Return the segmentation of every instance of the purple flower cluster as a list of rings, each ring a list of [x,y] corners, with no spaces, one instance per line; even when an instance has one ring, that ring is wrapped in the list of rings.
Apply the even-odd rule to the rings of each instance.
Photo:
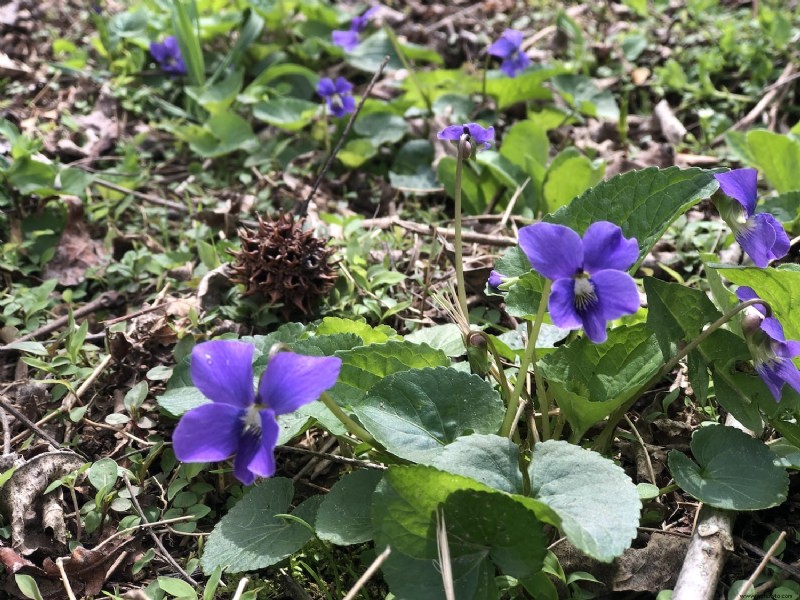
[[[332,33],[332,43],[341,47],[347,52],[351,52],[359,45],[359,35],[367,26],[374,14],[378,11],[379,7],[376,6],[369,9],[363,14],[353,19],[348,30],[334,30]]]
[[[253,389],[252,360],[255,346],[240,341],[218,340],[198,344],[193,350],[191,358],[191,375],[194,385],[212,402],[193,409],[183,415],[173,434],[173,446],[176,457],[183,462],[211,462],[224,460],[235,453],[234,476],[243,483],[250,486],[256,476],[269,477],[275,473],[274,451],[280,431],[276,416],[292,413],[302,406],[318,399],[321,394],[336,383],[341,365],[341,358],[305,356],[282,351],[272,357],[260,380],[257,393]]]
[[[521,32],[510,29],[506,29],[502,36],[489,47],[488,54],[502,59],[500,70],[510,77],[514,77],[529,66],[531,62],[529,58],[523,51],[521,47],[523,36]]]
[[[714,175],[719,184],[723,195],[718,195],[714,200],[720,214],[734,233],[735,239],[758,267],[766,267],[770,261],[781,258],[789,252],[790,241],[782,225],[771,214],[755,212],[758,197],[757,188],[757,170],[744,168]]]
[[[637,286],[627,271],[636,261],[639,253],[637,240],[624,238],[620,227],[610,222],[601,221],[591,224],[581,239],[576,232],[566,226],[547,223],[538,223],[524,227],[519,232],[519,244],[534,269],[546,278],[554,280],[548,303],[549,312],[554,325],[566,329],[583,328],[591,342],[600,343],[607,339],[606,322],[636,312],[640,305]]]
[[[174,36],[167,36],[162,43],[151,42],[149,49],[150,53],[163,72],[175,75],[182,75],[188,73],[180,50],[177,38]]]
[[[335,81],[329,78],[321,78],[317,87],[317,93],[326,101],[328,108],[333,115],[337,117],[341,117],[354,111],[356,104],[351,92],[353,85],[342,77],[338,77]]]
[[[792,359],[800,354],[800,341],[786,341],[782,325],[775,317],[767,316],[763,306],[757,304],[753,307],[764,316],[756,321],[757,325],[753,326],[746,316],[743,329],[753,358],[754,367],[777,402],[781,400],[783,386],[787,384],[800,394],[800,372]],[[745,286],[740,286],[735,292],[740,301],[746,301],[760,298],[752,288]]]

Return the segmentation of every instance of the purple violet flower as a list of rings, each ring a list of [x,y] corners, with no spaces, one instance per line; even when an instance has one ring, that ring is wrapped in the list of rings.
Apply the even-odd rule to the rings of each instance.
[[[497,289],[503,282],[503,276],[498,272],[496,270],[492,270],[488,279],[487,283],[490,288]]]
[[[529,66],[531,62],[528,56],[522,51],[521,46],[523,39],[523,33],[510,29],[506,29],[500,38],[491,45],[488,50],[489,54],[503,59],[500,68],[505,74],[512,78]]]
[[[754,322],[748,314],[743,320],[743,328],[748,346],[752,354],[755,370],[759,374],[776,401],[780,403],[783,385],[787,384],[800,394],[800,372],[792,359],[800,354],[800,341],[786,341],[782,325],[776,317],[757,318]],[[758,298],[756,293],[751,287],[741,286],[736,290],[737,297],[742,301]],[[761,314],[766,314],[764,307],[760,305],[753,305]]]
[[[462,135],[466,134],[470,136],[470,141],[473,141],[479,145],[483,144],[486,149],[491,148],[491,142],[494,141],[494,130],[493,126],[485,128],[476,123],[469,123],[461,125],[451,125],[437,133],[437,138],[441,140],[459,141]]]
[[[627,271],[636,261],[639,253],[637,239],[624,239],[620,227],[613,223],[602,221],[591,224],[581,239],[577,233],[566,226],[547,223],[538,223],[524,227],[519,232],[519,245],[536,271],[553,282],[548,306],[552,321],[556,326],[566,329],[583,328],[591,342],[600,343],[607,339],[606,322],[636,312],[640,304],[637,286]]]
[[[167,36],[162,43],[151,42],[149,49],[151,55],[158,64],[162,71],[169,74],[180,75],[186,74],[187,70],[183,59],[181,53],[177,38],[174,36]]]
[[[356,104],[351,92],[353,85],[342,77],[338,77],[335,81],[329,78],[321,78],[317,87],[317,92],[327,103],[329,109],[334,116],[341,117],[354,111]]]
[[[250,486],[256,476],[269,477],[275,473],[274,451],[280,431],[276,416],[288,414],[313,401],[336,383],[341,365],[341,358],[305,356],[289,352],[280,352],[271,358],[254,393],[252,361],[255,346],[240,341],[216,340],[198,344],[193,350],[191,358],[191,375],[193,383],[211,402],[192,409],[183,415],[173,434],[173,446],[176,457],[183,462],[208,462],[223,461],[234,453],[234,476],[243,483]]]
[[[715,196],[714,201],[721,216],[733,231],[735,239],[758,267],[766,267],[771,260],[782,258],[789,252],[790,241],[782,225],[769,213],[755,213],[757,201],[757,171],[753,169],[737,169],[715,175],[723,195]]]
[[[369,9],[363,14],[352,19],[349,30],[334,30],[332,33],[332,40],[333,44],[342,47],[346,52],[351,52],[359,45],[359,35],[367,26],[372,17],[378,11],[379,7],[375,6]]]

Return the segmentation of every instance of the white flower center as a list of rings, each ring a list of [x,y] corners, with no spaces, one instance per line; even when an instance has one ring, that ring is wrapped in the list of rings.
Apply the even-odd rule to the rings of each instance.
[[[263,407],[257,404],[253,404],[247,409],[243,419],[245,432],[250,432],[259,435],[261,434],[261,418],[259,412]]]
[[[585,276],[579,276],[575,278],[574,291],[574,300],[575,306],[578,311],[582,311],[586,309],[597,301],[597,297],[594,286],[589,278]]]

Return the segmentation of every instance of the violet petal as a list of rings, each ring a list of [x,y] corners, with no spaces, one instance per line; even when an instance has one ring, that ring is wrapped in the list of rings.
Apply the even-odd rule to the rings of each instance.
[[[332,387],[336,382],[341,366],[341,359],[337,357],[326,357],[306,356],[288,352],[281,352],[271,358],[259,385],[259,399],[278,415],[292,413],[302,406],[318,399],[322,393]]]
[[[606,321],[614,320],[624,315],[636,313],[640,306],[640,300],[636,283],[630,275],[623,271],[610,269],[596,272],[590,280],[594,287],[598,302],[591,309],[596,312]]]
[[[639,253],[638,243],[635,238],[628,239],[623,236],[621,228],[617,225],[606,221],[601,221],[590,224],[583,237],[584,261],[584,269],[589,273],[607,269],[614,269],[626,272],[637,260]]]
[[[193,384],[208,398],[215,402],[227,404],[241,408],[245,408],[254,402],[252,359],[255,348],[250,344],[231,340],[215,340],[197,344],[192,351],[190,370]]]
[[[566,226],[547,223],[536,223],[519,229],[519,245],[535,270],[548,279],[555,280],[563,278],[570,278],[582,270],[584,258],[584,252],[581,240],[577,233]]]
[[[557,279],[553,284],[548,303],[548,308],[551,319],[555,325],[563,329],[576,329],[582,327],[582,320],[575,307],[574,279],[568,278]]]
[[[745,209],[748,217],[754,215],[757,199],[757,169],[744,168],[732,170],[725,173],[719,173],[714,175],[715,179],[719,182],[720,188],[724,194],[738,201]]]
[[[244,410],[230,404],[210,403],[194,408],[183,415],[172,436],[174,454],[181,462],[211,462],[224,460],[237,451],[239,440],[243,425]]]

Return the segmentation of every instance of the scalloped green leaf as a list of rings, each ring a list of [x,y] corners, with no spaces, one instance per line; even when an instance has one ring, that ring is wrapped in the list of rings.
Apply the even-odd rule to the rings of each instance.
[[[373,537],[369,500],[383,476],[383,471],[366,469],[354,471],[343,476],[324,497],[318,511],[315,525],[317,536],[321,539],[340,545],[349,545],[370,541]]]
[[[699,335],[705,326],[719,318],[722,315],[704,292],[676,283],[665,282],[651,277],[645,277],[643,283],[648,302],[647,326],[656,332],[662,352],[667,359],[676,352],[675,343],[681,340],[689,342]]]
[[[328,393],[335,402],[347,410],[355,403],[362,399],[372,387],[389,375],[406,370],[449,365],[450,361],[443,351],[432,348],[426,344],[416,344],[399,340],[390,340],[383,343],[375,343],[337,352],[336,355],[342,359],[342,366],[337,384]],[[338,435],[346,433],[341,423],[320,401],[301,407],[299,412],[316,419],[330,432]]]
[[[731,510],[761,510],[779,505],[786,500],[788,489],[788,475],[783,468],[775,464],[776,457],[766,444],[737,429],[720,425],[713,425],[701,428],[694,433],[690,444],[694,461],[679,451],[671,451],[668,457],[669,468],[677,484],[685,491],[704,503],[717,508]]]
[[[207,540],[201,561],[204,572],[210,573],[219,566],[226,567],[227,572],[234,573],[261,569],[279,562],[300,549],[313,537],[313,532],[298,522],[274,516],[287,513],[294,493],[294,485],[290,479],[276,477],[264,481],[250,488],[242,498],[218,523]],[[297,507],[291,514],[305,521],[313,527],[321,496],[312,496]]]
[[[522,494],[523,490],[523,481],[519,466],[519,447],[507,438],[494,435],[475,434],[458,438],[452,443],[444,447],[443,451],[433,461],[431,465],[443,471],[471,478],[484,484],[491,488],[510,493]]]
[[[529,470],[532,497],[551,508],[561,520],[560,529],[572,544],[591,557],[607,563],[619,556],[630,546],[632,539],[636,537],[641,505],[637,488],[621,467],[597,453],[563,441],[550,440],[535,445]]]
[[[385,378],[372,388],[366,396],[353,404],[353,411],[365,428],[390,452],[399,457],[419,463],[430,463],[441,452],[443,447],[454,441],[460,436],[475,433],[496,433],[500,427],[504,413],[502,400],[491,384],[476,376],[444,367],[398,372]]]
[[[436,561],[428,559],[415,559],[393,549],[388,559],[382,566],[381,570],[390,590],[398,600],[446,600],[441,571]],[[497,600],[498,592],[495,576],[496,570],[481,551],[475,554],[451,558],[455,597],[473,600]]]
[[[619,175],[600,183],[554,213],[545,217],[546,221],[566,225],[581,234],[595,221],[610,221],[620,226],[625,236],[637,238],[640,250],[639,259],[643,259],[675,219],[700,200],[710,197],[719,187],[711,172],[695,168],[683,169],[676,167],[660,169],[654,167]]]
[[[485,559],[490,559],[506,574],[518,578],[530,577],[541,569],[546,552],[546,542],[541,523],[526,502],[520,502],[513,496],[487,488],[469,479],[418,465],[410,467],[393,467],[388,470],[373,496],[372,515],[377,547],[388,545],[406,555],[418,559],[437,559],[437,549],[435,532],[437,511],[443,516],[448,538],[450,555],[455,559],[480,553]]]
[[[610,329],[606,343],[595,344],[585,337],[559,348],[539,361],[540,368],[556,398],[558,405],[573,428],[573,438],[579,438],[590,427],[608,416],[633,396],[660,368],[663,363],[663,357],[655,334],[642,323],[632,326],[621,326]]]
[[[543,194],[547,212],[552,212],[568,204],[575,198],[602,180],[605,170],[605,163],[601,161],[593,161],[584,155],[575,147],[570,147],[562,151],[554,158],[547,171],[543,186]]]

